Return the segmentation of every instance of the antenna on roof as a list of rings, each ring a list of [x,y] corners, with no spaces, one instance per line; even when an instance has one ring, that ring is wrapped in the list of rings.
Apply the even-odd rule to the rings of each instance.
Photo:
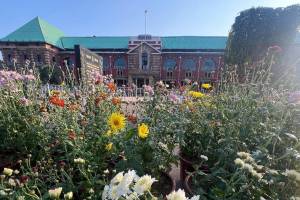
[[[144,15],[145,13],[145,25],[144,23],[145,27],[144,26],[145,30],[144,40],[146,40],[146,24],[147,20],[146,22],[147,15],[147,11],[148,12],[146,9]]]

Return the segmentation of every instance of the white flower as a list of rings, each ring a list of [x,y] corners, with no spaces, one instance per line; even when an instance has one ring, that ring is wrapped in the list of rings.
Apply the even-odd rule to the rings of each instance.
[[[278,171],[276,170],[270,169],[268,170],[270,174],[274,175],[278,175]]]
[[[9,168],[4,168],[3,173],[4,175],[11,176],[13,172],[13,170]]]
[[[106,200],[108,197],[110,188],[107,184],[104,188],[102,195],[102,200]]]
[[[115,176],[111,181],[111,184],[117,184],[121,182],[123,178],[123,173],[125,172],[120,172],[116,175]]]
[[[199,156],[204,160],[207,161],[208,159],[208,157],[204,155]]]
[[[81,158],[76,158],[78,159],[74,159],[74,163],[80,164],[84,164],[85,162],[85,160]]]
[[[49,195],[50,198],[54,199],[58,199],[62,191],[62,187],[60,187],[58,188],[52,189],[48,191]]]
[[[295,170],[286,170],[285,174],[290,178],[296,180],[294,181],[300,182],[300,173]]]
[[[196,195],[194,196],[187,200],[199,200],[200,199],[200,195]]]
[[[250,171],[249,172],[253,171],[253,166],[249,164],[245,163],[243,167],[243,169]]]
[[[65,199],[69,200],[73,199],[73,192],[69,192],[65,194],[64,197]]]
[[[135,192],[131,193],[130,195],[126,196],[126,198],[124,199],[129,200],[134,200],[138,199],[138,194]]]
[[[239,158],[238,158],[234,160],[234,163],[239,167],[243,168],[245,163],[244,162],[244,161]]]
[[[9,177],[8,183],[10,186],[15,187],[16,185],[16,181],[14,179],[10,178]]]
[[[109,198],[110,199],[114,200],[118,200],[122,195],[122,193],[121,195],[119,191],[118,193],[118,186],[111,186],[108,194]]]
[[[258,179],[260,179],[264,176],[260,173],[257,173],[257,171],[253,170],[250,172],[252,176]]]
[[[249,153],[245,152],[238,152],[237,154],[240,158],[244,159],[248,159],[246,158],[251,157],[251,155]]]
[[[185,195],[185,192],[181,189],[179,189],[179,190],[171,192],[170,194],[166,196],[167,200],[185,200],[187,199]]]
[[[153,182],[157,181],[155,179],[148,175],[145,175],[140,178],[139,178],[135,184],[133,189],[137,194],[141,195],[146,191],[150,190],[153,183]]]
[[[18,195],[17,200],[25,200],[25,196],[19,196]]]

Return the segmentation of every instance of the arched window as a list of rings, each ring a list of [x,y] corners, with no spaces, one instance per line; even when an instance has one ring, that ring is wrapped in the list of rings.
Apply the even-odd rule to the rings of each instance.
[[[164,62],[164,65],[163,66],[166,71],[171,71],[175,70],[176,64],[176,60],[171,58],[167,58]]]
[[[124,57],[119,57],[115,60],[114,65],[114,67],[120,70],[123,69],[125,69],[126,65],[126,62]]]
[[[103,69],[107,70],[108,68],[109,70],[109,57],[105,56],[103,58]]]
[[[196,62],[192,59],[188,58],[190,59],[186,59],[183,61],[183,65],[182,65],[184,70],[187,71],[196,71]]]
[[[147,52],[143,52],[141,56],[141,69],[143,70],[147,70],[149,65],[149,57]]]
[[[215,71],[216,67],[216,66],[215,62],[211,59],[206,59],[204,62],[204,67],[203,65],[202,71],[207,72],[211,72]]]

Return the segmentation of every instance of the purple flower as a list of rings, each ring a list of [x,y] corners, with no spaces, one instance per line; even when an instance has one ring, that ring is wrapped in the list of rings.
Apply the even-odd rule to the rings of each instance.
[[[152,87],[148,85],[144,85],[143,87],[146,94],[147,92],[149,95],[153,95],[154,93],[154,91]]]

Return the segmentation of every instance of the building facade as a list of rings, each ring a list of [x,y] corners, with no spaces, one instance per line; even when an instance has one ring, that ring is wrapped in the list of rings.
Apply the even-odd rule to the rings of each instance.
[[[214,83],[219,80],[220,70],[224,64],[224,53],[227,37],[199,36],[171,36],[163,37],[147,35],[143,35],[128,37],[98,37],[94,36],[90,37],[71,37],[65,36],[63,32],[42,19],[37,17],[2,39],[0,41],[0,49],[5,63],[9,66],[14,65],[18,67],[24,65],[27,60],[38,66],[49,65],[56,65],[65,66],[71,68],[76,68],[74,46],[79,45],[96,53],[103,57],[103,74],[112,74],[116,82],[119,86],[133,83],[139,87],[145,84],[153,84],[155,81],[162,80],[168,83],[182,84],[184,79],[188,79],[193,81]]]

